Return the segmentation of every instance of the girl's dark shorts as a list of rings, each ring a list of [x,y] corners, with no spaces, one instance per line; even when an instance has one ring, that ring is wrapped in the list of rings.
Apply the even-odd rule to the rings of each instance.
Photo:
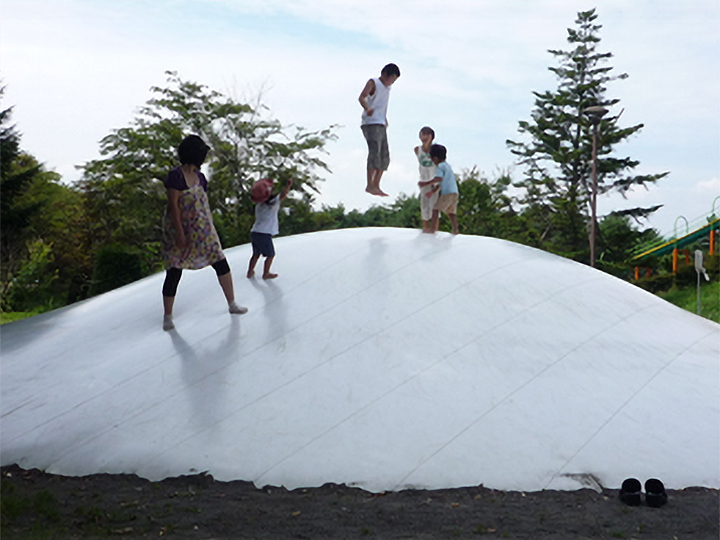
[[[275,256],[275,252],[271,234],[265,233],[251,232],[251,239],[253,251],[253,256],[257,255],[261,255],[265,257],[271,257]]]

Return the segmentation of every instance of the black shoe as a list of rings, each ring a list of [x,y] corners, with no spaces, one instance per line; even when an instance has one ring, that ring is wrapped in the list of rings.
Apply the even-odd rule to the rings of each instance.
[[[640,481],[634,478],[630,478],[623,481],[619,496],[622,502],[630,506],[639,506],[641,503],[641,485]]]
[[[659,479],[648,479],[645,484],[646,502],[649,507],[658,508],[667,503],[668,497],[663,484]]]

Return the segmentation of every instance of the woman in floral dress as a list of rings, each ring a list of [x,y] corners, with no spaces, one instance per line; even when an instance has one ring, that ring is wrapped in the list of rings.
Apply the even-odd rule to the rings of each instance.
[[[210,149],[199,136],[191,135],[183,140],[177,149],[181,166],[171,170],[164,183],[167,190],[168,204],[163,223],[163,255],[167,272],[162,292],[164,309],[163,330],[170,330],[174,328],[172,314],[175,297],[183,269],[199,269],[211,265],[215,270],[231,314],[242,314],[248,312],[247,308],[238,306],[235,301],[232,275],[214,226],[207,196],[207,181],[200,169]]]

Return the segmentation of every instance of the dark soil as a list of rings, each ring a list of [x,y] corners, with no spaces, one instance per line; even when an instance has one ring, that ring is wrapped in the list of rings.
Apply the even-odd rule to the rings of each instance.
[[[477,487],[431,491],[413,490],[375,494],[342,485],[328,484],[318,488],[290,490],[273,487],[257,488],[245,481],[220,482],[205,474],[151,482],[132,475],[95,475],[83,477],[62,477],[35,470],[26,471],[14,465],[2,468],[2,539],[131,538],[243,539],[248,538],[281,539],[434,539],[438,538],[585,539],[717,540],[720,536],[718,489],[696,488],[669,491],[669,503],[662,508],[628,507],[620,502],[615,491],[576,491],[506,492]]]

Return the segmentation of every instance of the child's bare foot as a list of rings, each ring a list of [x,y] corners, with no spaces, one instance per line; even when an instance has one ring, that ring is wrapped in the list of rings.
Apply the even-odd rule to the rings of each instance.
[[[246,277],[249,279],[254,277],[255,274],[254,270],[248,270]]]
[[[378,196],[386,197],[389,195],[388,194],[384,192],[378,187],[366,187],[365,191],[370,194]]]
[[[278,274],[270,273],[266,273],[262,276],[264,280],[274,279],[278,277]]]

